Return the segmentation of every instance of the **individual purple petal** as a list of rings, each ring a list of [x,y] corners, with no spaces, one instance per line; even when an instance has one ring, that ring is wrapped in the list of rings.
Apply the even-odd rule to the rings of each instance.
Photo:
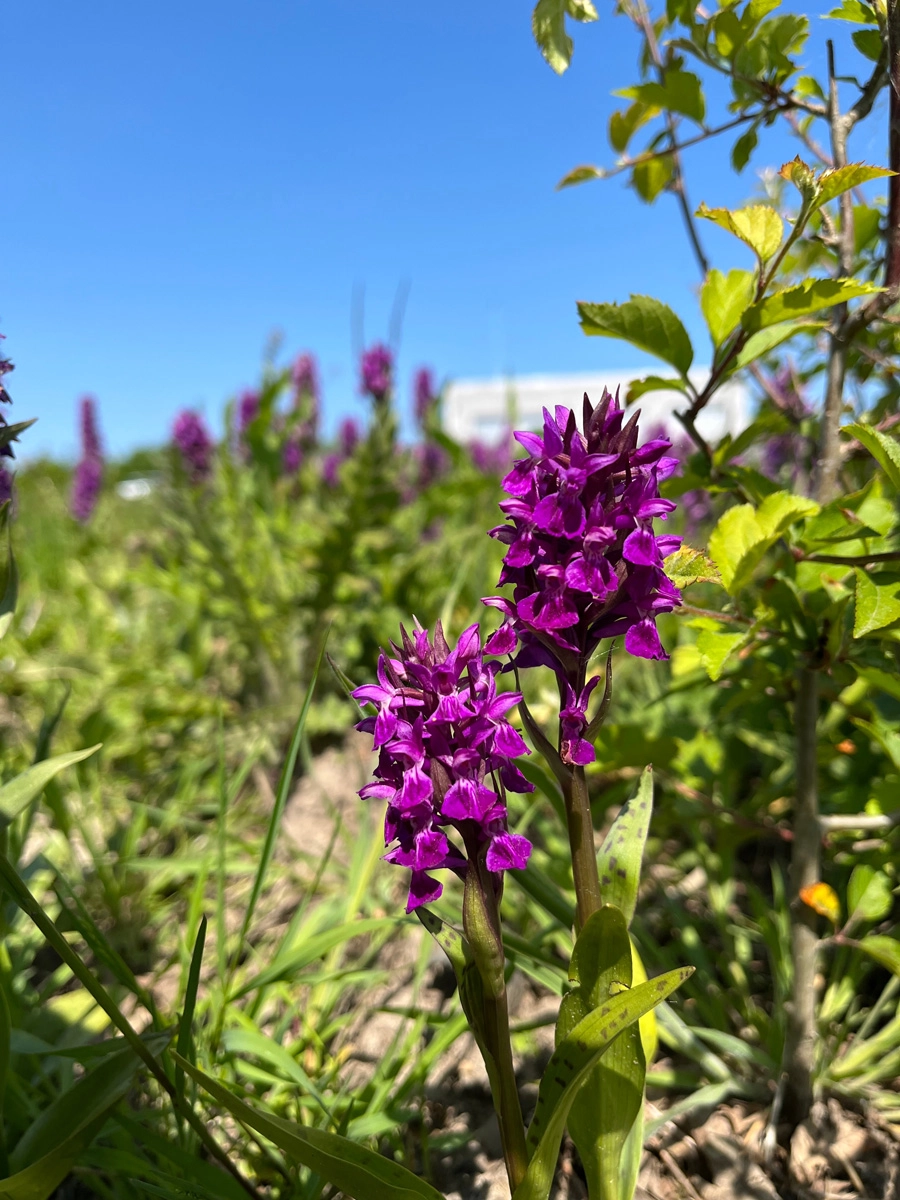
[[[489,653],[496,655],[504,655],[512,653],[515,649],[517,644],[517,638],[514,626],[508,621],[502,624],[488,640],[485,645],[485,650]]]
[[[422,905],[434,902],[442,896],[443,888],[441,883],[433,879],[423,871],[413,871],[410,884],[406,910],[406,914],[410,913]]]
[[[656,539],[651,530],[645,529],[636,529],[625,540],[623,548],[623,557],[628,561],[637,565],[656,566],[661,562],[661,557],[657,546]]]
[[[523,836],[509,833],[502,833],[493,837],[487,852],[485,862],[489,871],[496,872],[512,869],[524,870],[527,865],[532,849],[532,845],[528,839]]]
[[[446,792],[441,808],[442,817],[455,820],[473,820],[481,822],[498,801],[497,794],[475,780],[462,779],[455,782]]]
[[[667,660],[668,656],[662,647],[654,621],[650,617],[640,621],[629,629],[625,636],[625,648],[630,653],[640,658]]]
[[[528,752],[528,748],[522,737],[514,727],[504,722],[498,726],[495,732],[493,746],[494,751],[512,759]]]

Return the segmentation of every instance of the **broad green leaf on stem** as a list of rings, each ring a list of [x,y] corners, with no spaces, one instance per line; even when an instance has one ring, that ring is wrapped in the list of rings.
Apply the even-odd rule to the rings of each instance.
[[[583,330],[590,336],[603,336],[621,339],[669,363],[685,377],[693,360],[693,349],[687,331],[678,316],[666,305],[655,298],[633,294],[630,300],[621,304],[578,302],[578,309]]]
[[[883,291],[880,287],[864,281],[852,279],[809,279],[800,284],[774,292],[750,308],[745,315],[744,326],[753,331],[812,314],[862,296],[871,295]]]
[[[404,1167],[345,1137],[311,1127],[306,1127],[254,1109],[221,1084],[176,1055],[182,1069],[236,1119],[273,1143],[290,1159],[307,1167],[353,1200],[443,1200],[440,1192]]]
[[[665,999],[693,973],[693,968],[687,967],[668,972],[622,993],[592,1012],[577,1025],[555,1050],[542,1077],[537,1105],[529,1130],[529,1148],[534,1148],[525,1178],[515,1191],[514,1200],[547,1200],[553,1183],[563,1131],[575,1094],[605,1050],[630,1025]]]
[[[826,18],[842,20],[857,24],[870,25],[878,25],[877,16],[873,8],[859,0],[842,0],[841,6],[832,10],[826,14]]]
[[[626,926],[630,924],[635,910],[640,879],[641,865],[653,807],[653,768],[648,766],[642,774],[637,791],[623,806],[612,825],[598,853],[598,872],[600,877],[602,898],[605,905],[613,905],[624,914]]]
[[[646,1068],[638,1023],[631,1023],[599,1059],[576,1094],[566,1123],[586,1171],[589,1195],[604,1200],[620,1200],[619,1183],[623,1149],[630,1132],[642,1109]],[[575,945],[570,972],[578,982],[578,988],[563,999],[556,1031],[557,1042],[561,1042],[595,1008],[633,985],[631,944],[625,914],[617,907],[606,905],[588,919]]]
[[[659,115],[660,109],[652,105],[636,102],[624,110],[614,112],[610,117],[608,131],[610,143],[615,151],[620,154],[625,152],[632,137],[636,131],[649,121]]]
[[[861,864],[854,868],[848,883],[847,901],[848,919],[852,921],[863,921],[874,922],[882,920],[890,913],[893,903],[893,895],[890,881],[886,874],[867,864]]]
[[[797,521],[816,514],[819,510],[819,505],[809,498],[781,490],[766,497],[757,510],[757,519],[768,537],[778,537]]]
[[[768,549],[796,521],[820,511],[814,501],[783,491],[767,496],[756,511],[749,503],[726,510],[710,537],[710,554],[719,570],[726,590],[733,595],[749,582],[755,569]]]
[[[675,586],[682,590],[696,583],[707,583],[722,586],[721,576],[715,564],[701,551],[688,546],[683,545],[664,560],[663,567],[666,574]]]
[[[733,169],[740,174],[748,162],[758,143],[758,125],[755,121],[752,126],[736,139],[731,152],[731,161]]]
[[[631,172],[632,185],[640,198],[649,204],[653,202],[664,190],[670,182],[674,174],[674,158],[667,154],[636,163]]]
[[[717,348],[739,323],[742,316],[753,300],[755,287],[754,274],[748,271],[733,269],[726,275],[714,268],[709,273],[701,291],[700,304],[714,344]]]
[[[867,733],[884,751],[898,770],[900,770],[900,734],[880,719],[872,722],[859,718],[853,718],[853,724]]]
[[[705,101],[701,81],[695,74],[676,68],[667,68],[661,82],[653,81],[619,90],[613,94],[662,110],[668,110],[685,116],[699,124],[703,122],[705,115]]]
[[[12,780],[0,787],[0,827],[8,825],[35,799],[39,796],[48,782],[62,770],[83,760],[96,752],[101,747],[99,743],[92,747],[53,757],[37,763]]]
[[[698,635],[696,646],[702,664],[711,680],[715,681],[720,678],[726,662],[735,651],[749,640],[746,633],[717,629],[702,629]]]
[[[900,490],[900,443],[880,431],[865,425],[857,423],[843,428],[843,433],[859,442],[876,460],[894,487]]]
[[[895,975],[900,976],[900,941],[885,935],[870,935],[859,940],[858,947]]]
[[[579,165],[567,173],[556,185],[557,191],[586,182],[605,178],[606,172],[600,168],[590,165]]]
[[[884,537],[891,533],[897,524],[898,516],[895,505],[884,497],[880,477],[874,477],[862,490],[840,497],[823,508],[821,512],[805,522],[803,543],[837,543],[877,536]]]
[[[875,29],[866,29],[853,32],[851,36],[853,43],[860,52],[872,62],[879,62],[885,51],[885,44],[881,32]]]
[[[597,12],[590,0],[538,0],[532,15],[532,29],[535,40],[548,65],[558,74],[563,74],[570,65],[574,44],[566,31],[565,22],[567,16],[582,23],[597,20]]]
[[[761,263],[767,262],[776,252],[781,244],[783,233],[783,223],[777,212],[768,205],[752,205],[735,211],[724,208],[710,208],[701,203],[696,215],[710,220],[743,241],[754,251]]]
[[[896,575],[870,575],[865,569],[857,568],[855,572],[856,578],[856,601],[853,636],[859,638],[888,626],[900,619],[900,578]]]
[[[889,176],[896,173],[888,169],[867,165],[863,163],[852,163],[841,167],[823,171],[819,178],[813,210],[817,209],[844,193],[872,180]]]
[[[729,372],[738,370],[757,360],[787,340],[801,333],[815,334],[826,326],[824,322],[797,321],[792,323],[783,323],[760,331],[749,337],[729,368]]]
[[[628,405],[632,404],[645,394],[663,390],[676,391],[686,395],[686,385],[683,379],[677,378],[667,378],[654,375],[650,375],[640,379],[632,380],[628,386],[628,390],[626,394],[626,401]]]

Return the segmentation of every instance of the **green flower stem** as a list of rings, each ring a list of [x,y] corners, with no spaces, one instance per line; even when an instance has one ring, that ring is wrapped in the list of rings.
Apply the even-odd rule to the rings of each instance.
[[[480,856],[472,856],[467,874],[463,908],[464,928],[480,984],[478,996],[469,995],[469,1003],[476,1037],[480,1043],[488,1072],[510,1187],[513,1193],[525,1175],[528,1163],[524,1124],[512,1056],[499,906],[494,883]]]
[[[562,782],[576,894],[576,934],[582,929],[591,915],[601,907],[602,901],[594,841],[594,835],[588,790],[583,766],[574,766]]]

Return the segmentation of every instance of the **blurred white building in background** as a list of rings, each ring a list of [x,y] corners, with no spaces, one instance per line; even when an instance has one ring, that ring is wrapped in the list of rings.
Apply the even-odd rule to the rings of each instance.
[[[443,392],[443,427],[450,436],[462,443],[480,441],[489,445],[498,443],[510,427],[540,429],[544,406],[552,412],[556,404],[573,408],[580,422],[583,395],[586,391],[594,404],[601,398],[605,386],[614,394],[620,387],[623,403],[631,381],[653,373],[651,369],[641,371],[619,371],[600,374],[546,375],[478,380],[461,379],[450,382]],[[751,398],[748,389],[741,383],[732,381],[722,387],[698,418],[697,429],[713,445],[728,432],[735,436],[749,424],[751,419]],[[671,438],[684,436],[684,429],[673,415],[688,402],[680,392],[662,390],[645,393],[634,405],[642,411],[641,428],[644,432],[662,424]],[[707,369],[695,369],[688,374],[695,388],[701,389],[710,375]]]

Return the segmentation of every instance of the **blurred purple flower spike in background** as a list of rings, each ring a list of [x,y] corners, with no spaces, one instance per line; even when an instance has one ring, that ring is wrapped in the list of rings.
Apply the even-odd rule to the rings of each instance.
[[[392,645],[393,654],[380,654],[377,671],[378,682],[357,688],[352,695],[362,705],[371,704],[378,712],[363,719],[355,728],[373,735],[379,758],[374,780],[359,791],[362,798],[388,801],[385,825],[386,860],[412,870],[406,912],[440,897],[443,885],[428,873],[446,867],[463,877],[476,855],[493,874],[526,867],[532,848],[525,836],[508,833],[506,791],[526,792],[534,790],[512,760],[529,752],[522,737],[506,718],[522,697],[517,693],[497,693],[498,662],[485,662],[477,624],[464,631],[451,651],[438,621],[433,638],[416,622],[411,636],[401,627],[401,645]],[[447,836],[455,831],[461,846]]]
[[[96,416],[96,402],[92,396],[84,396],[80,403],[80,416],[81,458],[74,471],[70,501],[70,510],[73,517],[83,525],[88,522],[95,508],[102,483],[103,470],[102,447]]]
[[[382,343],[377,343],[362,353],[360,365],[360,392],[370,396],[378,403],[383,403],[392,388],[393,362],[393,355],[390,349]]]
[[[194,481],[198,482],[208,476],[211,468],[213,445],[212,439],[200,414],[190,410],[184,410],[177,416],[173,426],[173,440],[179,451],[186,470]]]

